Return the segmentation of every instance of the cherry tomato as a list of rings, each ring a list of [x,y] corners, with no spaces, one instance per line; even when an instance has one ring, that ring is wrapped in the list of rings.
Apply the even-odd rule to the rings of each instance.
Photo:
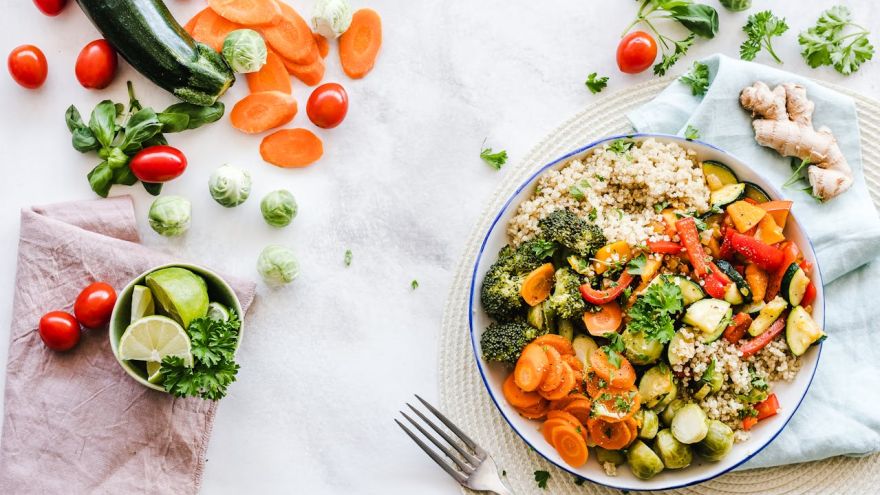
[[[42,51],[37,47],[33,45],[21,45],[12,50],[7,61],[8,69],[14,80],[20,85],[26,88],[31,89],[39,88],[44,82],[47,76],[48,68],[46,59]]]
[[[326,83],[316,88],[312,93],[307,102],[307,114],[309,118],[316,126],[329,129],[338,126],[346,116],[348,107],[348,98],[347,93],[341,85],[336,83]]]
[[[104,38],[88,43],[81,51],[76,61],[75,72],[77,79],[84,88],[103,89],[111,83],[117,70],[117,55],[115,50]]]
[[[74,314],[79,323],[88,328],[98,328],[102,327],[108,323],[117,298],[114,288],[108,284],[103,282],[96,282],[91,284],[81,291],[76,300],[74,306]]]
[[[74,316],[66,312],[60,311],[52,311],[47,313],[40,319],[39,326],[39,334],[45,345],[49,348],[56,351],[66,351],[76,346],[80,339],[81,333],[80,326]]]
[[[143,182],[154,183],[169,181],[181,175],[187,167],[187,159],[182,152],[173,147],[165,145],[147,147],[136,154],[130,163],[130,167],[135,176]]]
[[[33,0],[34,3],[41,12],[48,16],[55,16],[59,14],[64,8],[66,6],[67,0]]]
[[[618,46],[617,53],[617,63],[620,70],[625,73],[639,73],[645,70],[652,65],[657,55],[657,45],[653,37],[649,34],[643,31],[635,31],[622,38]]]

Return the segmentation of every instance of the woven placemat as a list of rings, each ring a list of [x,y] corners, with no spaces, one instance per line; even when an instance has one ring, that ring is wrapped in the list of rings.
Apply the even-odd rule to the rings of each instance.
[[[486,392],[473,358],[468,328],[468,296],[470,275],[480,242],[495,216],[512,191],[540,167],[563,154],[601,137],[629,132],[632,128],[624,115],[631,110],[654,97],[675,78],[667,77],[638,85],[600,99],[571,118],[551,133],[520,162],[510,165],[470,236],[455,276],[447,303],[440,338],[439,373],[442,408],[467,432],[491,452],[498,463],[506,472],[506,480],[518,494],[547,493],[536,486],[532,473],[540,468],[553,474],[547,490],[555,494],[612,494],[621,492],[588,482],[580,486],[575,485],[571,475],[546,461],[530,449],[505,422]],[[809,463],[728,473],[703,484],[665,492],[679,494],[864,494],[880,492],[880,454],[858,458],[838,457]],[[856,101],[861,131],[861,142],[866,181],[875,204],[880,205],[880,102],[837,86],[820,83],[850,96]]]

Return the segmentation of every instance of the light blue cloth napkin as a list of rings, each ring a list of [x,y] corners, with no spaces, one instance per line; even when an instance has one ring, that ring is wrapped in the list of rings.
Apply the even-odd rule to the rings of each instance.
[[[763,451],[742,467],[747,469],[815,460],[837,455],[863,455],[880,450],[880,278],[880,221],[866,187],[860,153],[858,121],[854,102],[848,97],[793,74],[758,64],[715,55],[701,61],[709,66],[711,84],[705,96],[693,96],[689,86],[676,81],[650,102],[630,113],[628,117],[637,131],[682,135],[689,124],[699,130],[701,140],[716,145],[750,164],[794,202],[793,212],[809,235],[815,248],[825,286],[827,335],[815,379],[802,405],[783,432]],[[808,96],[815,104],[814,123],[831,129],[854,172],[854,184],[850,190],[825,203],[819,203],[797,187],[785,189],[781,187],[791,175],[790,160],[755,142],[750,114],[739,105],[739,91],[758,80],[764,81],[772,88],[779,83],[795,82],[806,86]]]

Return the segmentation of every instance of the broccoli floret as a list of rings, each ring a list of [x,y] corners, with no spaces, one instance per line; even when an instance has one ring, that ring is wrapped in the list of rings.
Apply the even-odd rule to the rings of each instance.
[[[532,250],[530,245],[525,243],[516,249],[506,247],[501,250],[495,263],[491,266],[486,275],[481,290],[481,301],[486,312],[493,318],[497,320],[505,320],[509,319],[525,308],[525,303],[520,295],[520,291],[523,280],[528,273],[541,265],[542,259]]]
[[[484,332],[481,337],[481,345],[484,359],[491,361],[497,361],[506,363],[510,365],[515,365],[524,347],[542,332],[521,320],[515,320],[510,322],[498,323],[492,323]]]
[[[571,269],[566,267],[558,269],[555,273],[555,284],[553,292],[549,299],[550,303],[550,307],[554,310],[557,316],[564,319],[573,318],[581,318],[586,309],[586,305],[579,289],[581,282],[580,277]]]
[[[558,209],[539,221],[539,226],[545,238],[558,242],[579,256],[589,258],[600,248],[605,244],[606,240],[604,235],[599,227],[582,219],[568,209]]]

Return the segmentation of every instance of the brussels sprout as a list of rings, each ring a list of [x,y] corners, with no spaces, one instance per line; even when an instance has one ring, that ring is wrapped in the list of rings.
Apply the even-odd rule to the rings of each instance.
[[[683,399],[675,399],[666,406],[664,410],[660,413],[659,417],[662,423],[667,426],[671,425],[675,415],[686,403]]]
[[[214,171],[209,179],[209,190],[212,197],[218,203],[223,206],[229,208],[239,205],[246,201],[250,195],[252,182],[250,173],[246,170],[228,165],[223,165]]]
[[[619,450],[609,450],[597,446],[595,449],[596,458],[599,463],[602,464],[609,462],[617,466],[623,464],[626,460],[624,453]]]
[[[270,245],[265,248],[258,257],[257,264],[257,269],[260,274],[266,283],[272,285],[281,285],[289,283],[295,279],[299,274],[299,264],[293,251],[286,247],[278,245]]]
[[[297,214],[298,208],[295,198],[289,191],[282,189],[271,192],[262,199],[260,206],[263,217],[268,224],[275,227],[284,227],[290,224],[290,223]]]
[[[694,356],[695,350],[695,340],[691,337],[689,338],[685,336],[683,332],[679,331],[674,334],[667,347],[667,357],[670,365],[677,365],[682,364]]]
[[[654,408],[671,395],[677,394],[677,389],[670,369],[665,363],[661,363],[647,370],[639,381],[639,388],[640,400],[642,404],[649,408]],[[673,401],[670,398],[667,403]]]
[[[311,21],[313,30],[322,36],[329,39],[335,39],[345,32],[349,27],[353,17],[352,8],[348,0],[318,0],[313,7]]]
[[[575,328],[572,320],[568,319],[560,319],[557,325],[557,329],[556,333],[570,341],[574,339]]]
[[[654,443],[654,450],[660,458],[667,469],[677,469],[686,467],[691,464],[693,457],[692,451],[689,446],[678,441],[669,429],[662,429],[657,434]]]
[[[180,235],[187,231],[190,225],[191,219],[191,202],[184,198],[179,196],[159,196],[151,205],[148,215],[149,223],[153,230],[161,235],[170,237]]]
[[[721,5],[727,9],[734,12],[738,12],[746,10],[751,7],[751,0],[720,0]]]
[[[696,443],[704,439],[708,431],[707,418],[706,414],[698,404],[690,403],[680,408],[677,412],[676,411],[670,426],[672,432],[676,439],[683,443],[688,444]]]
[[[644,480],[649,479],[658,474],[665,468],[662,461],[655,452],[640,440],[636,440],[629,448],[627,452],[627,460],[632,471],[635,476]]]
[[[249,29],[240,29],[232,31],[228,34],[224,41],[222,49],[222,55],[233,71],[240,73],[249,73],[259,71],[266,62],[267,52],[265,42],[260,34],[253,30]]]
[[[574,349],[576,357],[584,363],[585,367],[585,371],[589,371],[590,367],[589,357],[598,347],[598,345],[592,337],[585,335],[578,335],[572,342],[572,346]]]
[[[732,429],[721,421],[715,420],[708,420],[708,431],[706,437],[700,442],[695,447],[698,453],[703,457],[711,461],[718,461],[725,457],[732,449],[734,441],[734,433]]]
[[[665,347],[660,341],[646,338],[645,332],[635,332],[627,330],[623,332],[622,338],[625,348],[624,354],[634,365],[648,365],[657,361],[661,356]]]
[[[655,437],[658,431],[659,425],[659,419],[657,413],[649,409],[641,409],[637,414],[641,414],[641,427],[639,428],[638,437],[645,439],[651,439]]]

